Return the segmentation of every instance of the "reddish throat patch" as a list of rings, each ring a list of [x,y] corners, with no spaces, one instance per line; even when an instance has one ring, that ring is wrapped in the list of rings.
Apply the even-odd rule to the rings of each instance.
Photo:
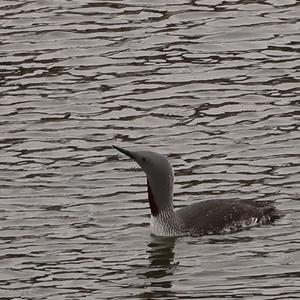
[[[154,196],[152,191],[148,180],[147,181],[148,199],[151,211],[151,213],[153,216],[157,216],[159,212],[159,210],[155,201]]]

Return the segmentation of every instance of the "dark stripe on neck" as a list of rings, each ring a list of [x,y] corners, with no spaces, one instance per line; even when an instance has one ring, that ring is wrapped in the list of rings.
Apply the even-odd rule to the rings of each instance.
[[[153,216],[157,216],[159,214],[159,210],[154,198],[153,192],[152,192],[148,179],[147,179],[148,195],[148,199],[151,211],[151,213]]]

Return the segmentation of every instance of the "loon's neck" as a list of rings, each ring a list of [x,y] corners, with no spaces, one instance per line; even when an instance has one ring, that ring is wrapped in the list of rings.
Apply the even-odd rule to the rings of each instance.
[[[162,183],[158,184],[154,182],[154,189],[153,186],[153,181],[150,183],[149,179],[147,179],[148,199],[150,207],[151,212],[150,229],[151,233],[158,236],[173,236],[178,235],[178,224],[180,223],[177,219],[174,209],[173,202],[173,182],[169,180],[168,185]]]
[[[152,216],[156,217],[159,215],[169,215],[167,216],[174,214],[173,199],[173,182],[170,178],[168,181],[162,181],[152,180],[148,178],[147,179],[147,185],[148,199]]]

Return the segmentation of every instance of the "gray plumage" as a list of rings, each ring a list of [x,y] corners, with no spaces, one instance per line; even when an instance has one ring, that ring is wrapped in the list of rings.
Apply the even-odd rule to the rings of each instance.
[[[229,231],[229,232],[240,230],[241,228],[250,226],[256,224],[265,224],[273,222],[278,216],[277,210],[268,202],[264,201],[240,200],[225,200],[218,199],[214,200],[210,200],[198,202],[187,206],[180,209],[175,212],[184,223],[184,227],[188,228],[191,235],[198,235],[217,234]]]

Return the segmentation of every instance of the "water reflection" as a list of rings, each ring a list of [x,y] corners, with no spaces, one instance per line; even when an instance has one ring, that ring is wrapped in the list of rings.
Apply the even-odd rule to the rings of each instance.
[[[174,270],[174,252],[175,238],[167,238],[157,237],[151,236],[151,241],[148,245],[149,249],[147,251],[149,255],[148,259],[149,265],[147,269],[144,274],[145,278],[147,279],[149,288],[143,292],[140,296],[141,299],[158,299],[159,297],[163,297],[163,299],[167,299],[172,298],[176,294],[171,290],[172,286],[172,280],[171,280]]]

